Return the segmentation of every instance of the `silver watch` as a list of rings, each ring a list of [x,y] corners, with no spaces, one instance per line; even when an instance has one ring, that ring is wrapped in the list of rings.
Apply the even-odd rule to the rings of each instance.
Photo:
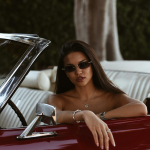
[[[103,113],[99,113],[100,118],[101,120],[105,120],[105,116],[106,112],[101,112]]]

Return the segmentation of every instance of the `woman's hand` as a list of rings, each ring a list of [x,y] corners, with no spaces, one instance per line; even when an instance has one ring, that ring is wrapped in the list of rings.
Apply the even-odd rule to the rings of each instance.
[[[113,136],[106,123],[104,122],[97,116],[91,111],[83,111],[83,118],[86,124],[92,133],[94,138],[94,140],[96,144],[96,145],[101,147],[101,149],[104,149],[104,146],[106,150],[109,150],[109,139],[110,141],[114,147],[115,145],[115,144]]]

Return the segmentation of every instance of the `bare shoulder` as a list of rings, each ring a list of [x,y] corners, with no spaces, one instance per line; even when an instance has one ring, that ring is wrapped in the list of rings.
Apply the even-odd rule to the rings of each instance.
[[[48,104],[51,105],[55,106],[57,109],[62,110],[63,106],[63,97],[62,99],[61,94],[52,94],[54,95],[50,95],[47,101]]]
[[[54,94],[49,96],[47,103],[56,107],[57,109],[62,110],[63,110],[65,104],[67,99],[69,99],[69,97],[71,97],[72,92],[70,91],[65,92],[60,94]]]
[[[111,102],[113,98],[114,94],[112,92],[108,92],[104,90],[98,89],[100,90],[96,90],[99,91],[97,93],[97,97],[103,97],[101,98],[106,99],[104,100],[108,102],[109,100]]]
[[[122,93],[117,93],[119,94],[114,94],[113,96],[113,100],[115,104],[116,107],[119,107],[125,105],[129,103],[142,103],[138,100],[134,99],[130,97],[126,94]]]
[[[59,101],[62,101],[62,98],[60,94],[52,94],[54,95],[50,95],[48,99],[48,104],[55,103]]]

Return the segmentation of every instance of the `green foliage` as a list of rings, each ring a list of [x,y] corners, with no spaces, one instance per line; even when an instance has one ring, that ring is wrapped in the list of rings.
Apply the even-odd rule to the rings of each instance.
[[[51,40],[52,44],[51,42],[49,49],[39,57],[38,64],[35,64],[35,67],[40,69],[45,68],[52,65],[57,65],[59,54],[60,49],[63,43],[67,41],[75,38],[75,30],[73,18],[73,10],[74,0],[0,0],[0,33],[24,33],[37,34],[41,37]],[[117,7],[118,29],[119,35],[120,49],[124,59],[133,60],[149,60],[150,52],[150,44],[149,40],[150,30],[150,1],[136,0],[129,0],[121,1],[117,0]]]
[[[150,1],[136,0],[132,0],[120,1],[118,0],[117,3],[117,8],[118,28],[119,36],[120,48],[121,52],[124,58],[124,59],[131,60],[150,60],[150,43],[149,39],[150,35]]]
[[[75,39],[75,33],[73,17],[73,4],[74,4],[72,0],[0,0],[0,33],[21,33],[38,34],[39,36],[50,40],[51,42],[49,49],[44,53],[40,57],[38,61],[39,64],[36,64],[36,66],[45,66],[56,65],[58,60],[60,48],[61,48],[62,44],[69,40],[74,39]]]

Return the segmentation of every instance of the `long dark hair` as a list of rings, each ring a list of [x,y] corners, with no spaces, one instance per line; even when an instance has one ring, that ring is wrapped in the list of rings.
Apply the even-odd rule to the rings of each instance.
[[[55,90],[56,94],[58,94],[63,93],[72,89],[75,87],[74,85],[69,79],[66,75],[65,71],[61,69],[64,67],[64,57],[70,53],[73,52],[78,51],[84,53],[88,59],[92,61],[93,77],[93,82],[96,88],[101,89],[102,89],[108,92],[119,93],[125,93],[122,91],[111,82],[107,77],[104,71],[101,66],[99,61],[93,48],[84,42],[82,41],[76,40],[72,40],[74,41],[69,41],[67,42],[62,46],[59,60],[57,72],[56,81],[56,85]]]

